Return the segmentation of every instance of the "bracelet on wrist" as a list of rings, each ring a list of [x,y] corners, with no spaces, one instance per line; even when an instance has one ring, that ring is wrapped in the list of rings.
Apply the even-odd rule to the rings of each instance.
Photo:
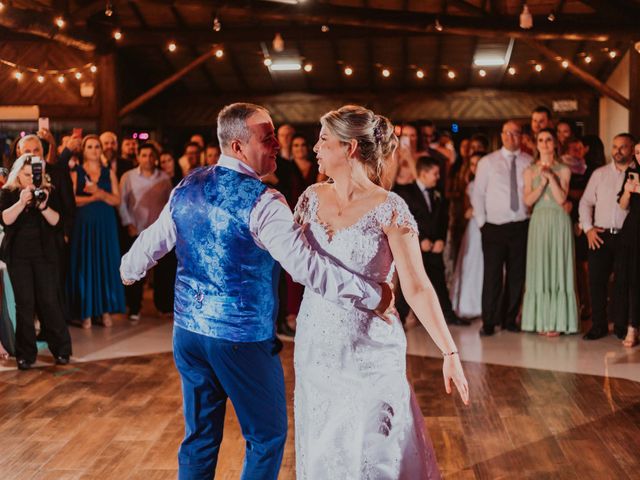
[[[443,357],[452,356],[454,355],[458,355],[458,351],[453,351],[451,352],[442,352]]]

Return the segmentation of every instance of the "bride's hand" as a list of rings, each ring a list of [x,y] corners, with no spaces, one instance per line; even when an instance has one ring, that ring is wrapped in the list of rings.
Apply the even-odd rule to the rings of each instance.
[[[394,303],[395,299],[393,291],[394,291],[394,287],[392,283],[380,283],[381,291],[381,300],[374,312],[376,314],[384,321],[390,325],[394,322],[392,317],[396,315],[395,305]]]
[[[465,406],[469,404],[469,390],[467,381],[463,371],[458,353],[451,355],[444,356],[443,372],[446,394],[451,394],[452,390],[451,385],[451,381],[453,381]]]

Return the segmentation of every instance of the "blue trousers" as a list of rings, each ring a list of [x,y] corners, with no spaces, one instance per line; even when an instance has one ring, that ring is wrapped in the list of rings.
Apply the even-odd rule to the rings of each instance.
[[[219,449],[222,441],[225,412],[227,397],[231,400],[239,421],[247,445],[241,480],[276,480],[282,459],[287,431],[287,418],[283,371],[274,340],[250,343],[239,343],[208,337],[175,326],[173,340],[175,364],[181,376],[185,425],[185,436],[179,450],[179,480],[208,480],[214,478]]]

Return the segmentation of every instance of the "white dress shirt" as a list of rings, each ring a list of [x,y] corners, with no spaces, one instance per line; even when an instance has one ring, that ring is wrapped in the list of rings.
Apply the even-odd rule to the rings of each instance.
[[[620,207],[618,203],[618,194],[622,187],[625,176],[625,171],[620,171],[615,165],[615,161],[609,163],[595,170],[591,176],[579,203],[579,220],[583,231],[587,232],[595,226],[607,229],[621,229],[628,212]]]
[[[499,225],[526,220],[530,215],[528,207],[524,203],[524,172],[534,159],[530,155],[519,150],[512,152],[504,147],[487,155],[480,160],[478,164],[473,193],[470,199],[478,226],[481,228],[486,222]],[[519,205],[517,211],[511,210],[511,157],[515,155]]]
[[[269,252],[291,276],[293,280],[304,285],[330,301],[348,307],[354,307],[375,310],[381,299],[381,290],[380,286],[336,265],[331,259],[322,256],[311,248],[300,225],[296,223],[283,195],[275,189],[267,189],[259,198],[250,215],[249,228],[257,246]],[[128,253],[123,257],[120,269],[122,278],[128,280],[140,280],[148,269],[154,266],[160,258],[175,246],[177,231],[171,215],[170,200],[165,206],[156,222],[142,232]],[[260,178],[249,166],[234,158],[222,154],[216,168],[227,168],[256,178]]]

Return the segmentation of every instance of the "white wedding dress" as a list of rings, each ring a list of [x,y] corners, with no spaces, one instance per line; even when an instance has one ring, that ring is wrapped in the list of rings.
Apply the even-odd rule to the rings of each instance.
[[[297,321],[294,364],[296,377],[294,407],[295,418],[296,471],[298,480],[361,480],[386,479],[419,480],[440,478],[432,445],[425,432],[424,420],[406,376],[406,339],[401,323],[396,317],[390,326],[370,311],[343,308],[306,289]],[[311,187],[300,197],[295,213],[297,222],[307,225],[306,236],[316,250],[330,257],[346,268],[376,282],[390,281],[395,269],[392,256],[383,227],[395,221],[417,233],[417,226],[404,201],[394,193],[351,226],[331,234],[317,218],[318,202],[315,185]]]

